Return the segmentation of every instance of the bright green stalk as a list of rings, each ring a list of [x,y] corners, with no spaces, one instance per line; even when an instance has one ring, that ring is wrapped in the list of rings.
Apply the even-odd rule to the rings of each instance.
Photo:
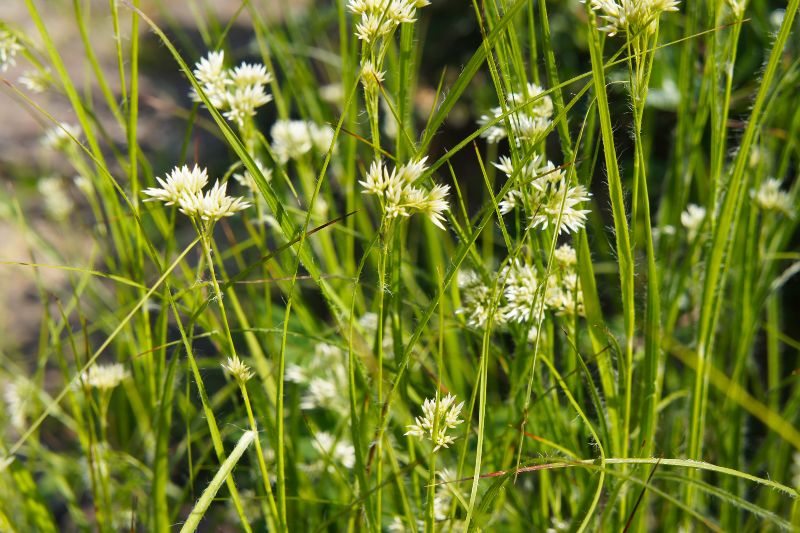
[[[246,431],[239,440],[235,448],[221,466],[197,502],[181,528],[181,533],[187,533],[195,531],[221,486],[224,480],[228,479],[234,468],[243,454],[256,437],[256,432],[252,431]]]
[[[749,181],[749,176],[746,171],[750,150],[761,125],[761,115],[771,90],[796,13],[800,4],[800,0],[790,0],[780,31],[774,44],[732,169],[727,192],[721,204],[717,223],[714,227],[710,251],[706,264],[697,340],[698,365],[692,398],[688,454],[689,459],[699,459],[702,455],[708,392],[708,382],[717,323],[721,306],[721,293],[724,287],[730,263],[727,259],[732,242],[731,228],[737,220]],[[688,485],[686,489],[686,501],[692,501],[693,485]]]

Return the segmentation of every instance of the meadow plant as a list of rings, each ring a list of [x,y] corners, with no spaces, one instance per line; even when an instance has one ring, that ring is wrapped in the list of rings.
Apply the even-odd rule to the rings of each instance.
[[[27,18],[0,21],[0,60],[4,105],[34,117],[38,134],[8,128],[25,163],[0,164],[6,194],[0,196],[0,238],[19,243],[2,251],[5,334],[0,337],[0,531],[439,531],[796,531],[800,522],[800,398],[797,307],[800,139],[798,1],[777,2],[644,0],[432,2],[425,0],[344,0],[287,6],[252,0],[223,16],[223,3],[190,0],[177,15],[169,2],[53,3],[11,0]],[[56,38],[66,23],[81,51],[76,54]]]

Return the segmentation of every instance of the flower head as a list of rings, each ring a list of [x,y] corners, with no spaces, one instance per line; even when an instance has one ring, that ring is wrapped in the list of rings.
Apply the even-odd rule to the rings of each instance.
[[[700,206],[693,204],[689,204],[684,212],[682,212],[680,217],[681,223],[688,232],[688,239],[690,242],[694,240],[702,226],[706,216],[706,209]]]
[[[231,216],[237,212],[245,209],[251,205],[241,197],[231,197],[226,194],[227,183],[221,183],[217,180],[213,187],[204,193],[198,192],[192,193],[186,192],[180,196],[178,203],[181,212],[192,217],[198,217],[205,221],[214,222],[224,217]]]
[[[156,178],[161,187],[144,189],[143,193],[151,197],[144,201],[161,201],[168,205],[178,204],[182,196],[199,194],[208,181],[207,170],[196,165],[190,170],[186,164],[181,167],[175,167],[171,172],[166,175],[165,179],[160,178]]]
[[[103,390],[110,390],[114,388],[130,376],[127,370],[122,364],[116,363],[107,365],[99,364],[93,365],[81,374],[82,381],[91,387]]]
[[[238,383],[242,384],[251,379],[254,375],[250,368],[246,364],[241,361],[237,355],[227,358],[227,363],[221,365],[223,369],[236,379]]]
[[[10,66],[14,66],[16,63],[15,57],[18,52],[22,50],[22,46],[18,41],[16,36],[12,33],[6,30],[0,30],[0,71],[5,72]]]
[[[72,146],[73,138],[77,139],[80,134],[80,129],[77,125],[73,125],[66,123],[60,123],[47,131],[41,141],[43,146],[58,151],[63,151],[68,149]]]
[[[613,36],[618,33],[623,32],[634,35],[644,32],[652,33],[656,29],[660,15],[665,12],[678,10],[679,0],[590,0],[590,5],[592,9],[598,12],[607,25],[599,29]]]
[[[384,216],[388,219],[393,219],[399,217],[409,217],[415,212],[421,212],[428,216],[432,223],[441,229],[445,229],[443,212],[449,210],[449,204],[445,199],[450,187],[446,185],[436,185],[430,190],[426,190],[413,184],[420,178],[427,168],[426,157],[410,161],[405,165],[396,167],[390,172],[380,159],[373,162],[363,181],[358,182],[364,187],[364,193],[376,195],[380,200]]]
[[[765,211],[774,211],[782,213],[789,217],[793,217],[794,213],[792,198],[789,194],[781,189],[781,181],[773,178],[769,178],[762,183],[758,190],[751,191],[751,195],[757,207]]]
[[[428,439],[435,443],[434,452],[443,447],[447,447],[455,441],[454,437],[447,435],[447,430],[457,427],[463,420],[459,418],[464,402],[456,404],[456,397],[450,394],[439,399],[433,398],[426,399],[422,405],[423,415],[414,419],[416,423],[407,426],[408,430],[405,434]]]

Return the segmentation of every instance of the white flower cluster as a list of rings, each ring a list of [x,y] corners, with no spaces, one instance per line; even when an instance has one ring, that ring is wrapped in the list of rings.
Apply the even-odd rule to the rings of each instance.
[[[31,92],[39,94],[44,92],[51,83],[51,76],[49,68],[42,68],[44,69],[28,70],[24,71],[18,79],[18,82]]]
[[[167,175],[165,179],[156,178],[161,188],[149,188],[142,191],[151,198],[144,201],[161,201],[168,205],[177,205],[182,213],[193,218],[197,217],[205,221],[214,222],[224,217],[231,216],[237,212],[245,209],[251,205],[240,197],[231,197],[226,194],[227,183],[216,182],[212,189],[203,193],[203,188],[208,182],[207,172],[205,168],[201,168],[196,165],[191,170],[185,165],[181,167],[175,167],[172,172]]]
[[[278,161],[285,164],[289,159],[298,160],[313,149],[320,153],[325,154],[330,148],[333,142],[334,132],[329,125],[319,125],[311,121],[297,120],[277,120],[271,128],[272,148]]]
[[[781,213],[790,218],[794,216],[793,202],[790,194],[781,189],[781,181],[774,178],[767,178],[761,185],[758,190],[751,191],[751,196],[756,206],[765,211],[773,211]]]
[[[338,413],[346,412],[350,407],[347,399],[348,377],[346,370],[345,356],[341,348],[325,343],[318,343],[315,347],[313,358],[302,366],[295,364],[287,365],[285,380],[305,386],[305,390],[300,400],[300,408],[304,410],[325,409]]]
[[[67,219],[74,209],[74,203],[67,191],[62,179],[56,176],[49,176],[38,179],[37,188],[39,193],[43,199],[45,208],[49,215],[56,220],[63,220]]]
[[[109,391],[131,376],[122,364],[116,363],[106,365],[98,364],[93,365],[81,374],[81,380],[90,387]]]
[[[447,434],[448,429],[453,429],[463,422],[459,417],[465,402],[456,404],[456,397],[450,394],[437,400],[434,398],[427,398],[422,405],[423,416],[414,418],[416,423],[407,426],[408,430],[405,434],[431,440],[435,444],[434,452],[442,447],[446,447],[455,442],[455,438]]]
[[[399,217],[409,217],[415,212],[423,212],[438,228],[445,229],[443,213],[449,209],[449,205],[446,199],[450,186],[437,184],[429,191],[415,185],[416,181],[420,178],[427,168],[425,164],[427,156],[417,160],[413,160],[405,165],[395,167],[392,171],[379,160],[373,162],[363,181],[358,182],[364,187],[364,194],[373,194],[378,197],[385,217],[390,220]]]
[[[41,144],[46,148],[58,151],[65,151],[73,146],[73,138],[78,139],[80,133],[80,129],[77,125],[73,125],[66,123],[60,123],[47,131],[41,140]]]
[[[369,43],[373,43],[382,37],[389,35],[402,23],[413,23],[416,19],[416,10],[431,3],[427,0],[349,0],[347,8],[353,14],[361,17],[355,28],[355,34],[359,39]]]
[[[543,287],[544,267],[520,259],[514,260],[492,278],[503,284],[501,297],[493,304],[491,287],[482,281],[478,275],[470,271],[459,274],[459,287],[462,299],[462,306],[456,313],[466,315],[468,325],[477,328],[484,328],[491,316],[499,326],[514,323],[532,326],[531,334],[535,335],[538,324],[548,310],[559,316],[575,317],[585,315],[582,290],[580,286],[576,269],[577,259],[575,250],[569,244],[563,244],[555,250],[553,265]]]
[[[687,237],[689,242],[693,242],[697,236],[704,223],[706,216],[706,209],[700,206],[693,204],[689,204],[684,212],[682,212],[680,217],[681,223],[687,231]]]
[[[237,355],[227,358],[227,363],[221,365],[224,370],[237,380],[237,382],[241,384],[246,382],[254,376],[253,372],[251,370],[245,363],[241,361]]]
[[[532,142],[538,142],[550,126],[553,109],[552,99],[546,95],[543,88],[533,83],[527,83],[522,93],[510,93],[507,97],[507,107],[510,112],[507,118],[510,128],[510,132],[506,126],[506,120],[501,118],[503,114],[503,108],[498,106],[490,110],[490,114],[481,116],[478,121],[479,126],[483,126],[500,118],[500,120],[485,130],[481,135],[490,143],[496,143],[506,137],[512,136],[518,147],[523,141]]]
[[[591,195],[582,185],[568,186],[566,173],[540,155],[536,155],[529,163],[515,167],[510,158],[503,156],[495,166],[506,174],[509,179],[515,178],[516,182],[509,190],[499,205],[501,213],[505,214],[520,206],[526,209],[531,213],[529,218],[530,228],[540,228],[544,230],[551,226],[557,229],[558,234],[575,232],[584,227],[589,210],[580,209],[579,204],[589,200]]]
[[[633,36],[638,36],[644,32],[651,33],[655,31],[660,16],[663,12],[678,11],[679,0],[591,0],[590,5],[592,9],[598,12],[607,25],[599,29],[613,36],[621,32]]]
[[[22,46],[18,41],[16,36],[7,30],[0,30],[0,71],[5,72],[10,67],[14,66],[16,62],[15,58],[18,52],[24,48]]]
[[[337,440],[334,436],[329,433],[324,431],[320,431],[313,436],[312,443],[317,452],[332,461],[340,464],[348,469],[352,469],[355,465],[355,449],[353,445],[344,439]]]
[[[272,101],[272,96],[266,92],[266,85],[274,79],[263,64],[249,64],[245,62],[232,69],[224,68],[224,51],[209,52],[208,56],[196,63],[193,73],[209,101],[216,109],[220,110],[227,119],[235,123],[240,127],[244,127],[246,121],[255,115],[256,109]],[[190,92],[190,97],[197,102],[201,101],[200,96],[193,88]]]

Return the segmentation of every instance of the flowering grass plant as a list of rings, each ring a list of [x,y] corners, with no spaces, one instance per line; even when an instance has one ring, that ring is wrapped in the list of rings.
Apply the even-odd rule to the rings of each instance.
[[[284,10],[268,0],[243,1],[231,20],[221,20],[200,0],[188,0],[201,37],[193,43],[162,1],[111,0],[103,14],[103,37],[91,30],[87,1],[71,4],[89,78],[67,68],[41,0],[14,0],[26,9],[30,25],[0,21],[0,69],[6,101],[25,107],[42,125],[41,160],[3,177],[9,193],[0,198],[0,220],[24,238],[25,252],[2,251],[0,268],[28,282],[42,311],[27,345],[0,340],[0,530],[5,531],[602,531],[795,531],[800,523],[800,400],[797,292],[800,141],[798,1],[773,2],[645,0],[526,1],[337,0]],[[72,110],[62,124],[42,102],[42,94],[60,97]],[[110,33],[115,56],[111,73],[96,58]],[[164,119],[164,139],[144,138],[142,123]],[[65,244],[48,227],[67,224],[82,245]],[[156,83],[153,68],[173,73]]]

